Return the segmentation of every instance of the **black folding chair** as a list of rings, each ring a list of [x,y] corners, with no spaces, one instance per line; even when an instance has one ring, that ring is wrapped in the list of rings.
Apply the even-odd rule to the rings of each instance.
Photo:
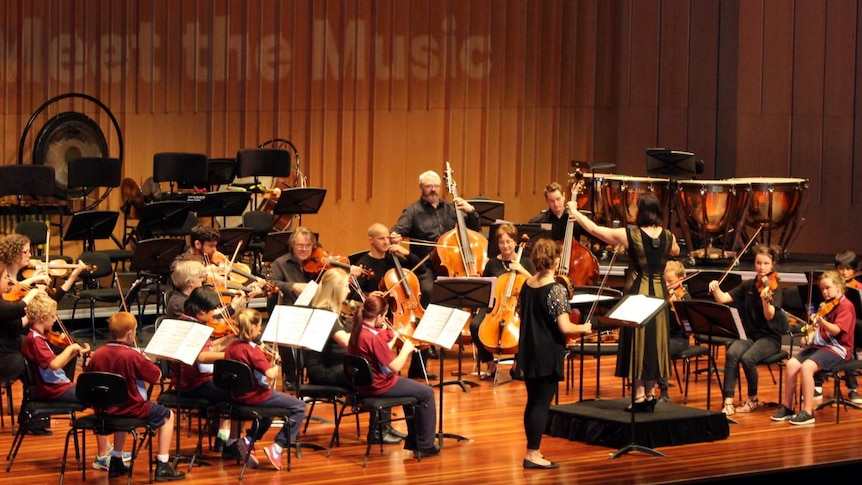
[[[124,405],[128,400],[126,379],[119,374],[103,372],[84,372],[77,378],[76,397],[82,404],[93,409],[94,414],[74,419],[66,437],[59,484],[63,485],[70,437],[75,436],[75,450],[76,458],[80,456],[79,465],[82,471],[82,480],[86,482],[86,435],[89,430],[98,435],[111,435],[117,432],[125,432],[133,436],[127,484],[131,484],[135,460],[140,450],[145,446],[149,449],[149,483],[153,482],[153,466],[152,437],[156,434],[146,418],[139,418],[109,415],[106,411],[109,407]],[[80,431],[80,450],[78,446],[78,435]]]

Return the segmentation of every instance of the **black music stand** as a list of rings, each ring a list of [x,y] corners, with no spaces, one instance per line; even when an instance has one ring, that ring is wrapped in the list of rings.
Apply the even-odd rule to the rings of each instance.
[[[289,240],[293,233],[292,231],[284,231],[280,232],[272,232],[267,235],[264,241],[264,251],[261,259],[266,262],[271,262],[281,256],[290,252]]]
[[[731,307],[716,302],[705,300],[684,300],[674,303],[674,307],[680,319],[688,322],[693,333],[707,336],[707,344],[710,350],[708,359],[712,360],[713,351],[713,337],[740,339],[740,333]],[[707,378],[708,385],[707,390],[707,412],[711,409],[711,380],[712,370],[715,366],[714,361],[708,363]],[[729,418],[729,422],[736,422]]]
[[[119,212],[115,211],[82,211],[74,214],[67,228],[64,236],[61,242],[78,240],[83,241],[84,246],[83,252],[95,251],[95,240],[100,239],[108,239],[113,235],[113,231],[119,216]]]
[[[492,283],[493,278],[472,277],[444,278],[440,277],[434,283],[430,303],[456,308],[467,309],[474,318],[478,310],[491,307]],[[441,389],[441,413],[442,411],[442,388],[447,385],[459,385],[464,392],[468,392],[468,386],[477,387],[479,383],[464,380],[462,369],[463,346],[459,344],[458,357],[458,379],[453,381],[443,381],[443,363],[445,350],[441,349],[439,358],[441,382],[437,384]]]
[[[473,206],[476,212],[479,217],[481,226],[490,226],[494,224],[498,221],[504,219],[505,207],[504,202],[495,200],[485,199],[471,199],[466,201]]]
[[[271,148],[255,148],[251,149],[244,149],[237,152],[237,162],[238,166],[237,177],[247,177],[252,176],[254,180],[253,188],[260,186],[258,177],[262,176],[279,177],[289,177],[291,170],[291,155],[289,151],[283,149]],[[257,206],[257,194],[255,191],[255,206]]]
[[[273,212],[276,215],[299,215],[299,223],[301,226],[301,218],[302,214],[317,214],[325,198],[327,190],[322,188],[291,188],[282,191]]]
[[[247,248],[252,238],[253,232],[252,228],[237,227],[235,228],[224,228],[219,230],[219,239],[217,249],[229,257],[232,256],[238,246],[242,250]]]
[[[649,148],[645,150],[646,170],[650,176],[685,177],[690,177],[703,172],[703,164],[702,160],[698,164],[698,160],[694,153],[681,151],[670,150],[662,148]]]
[[[188,188],[195,187],[206,187],[208,183],[208,160],[206,155],[191,153],[165,152],[153,154],[153,181],[158,182],[167,181],[170,185],[170,192],[174,193],[174,182],[180,187]]]
[[[197,217],[209,217],[214,218],[219,216],[223,217],[222,227],[226,226],[226,216],[241,216],[245,211],[251,199],[251,192],[227,191],[224,192],[217,192],[207,193],[197,205],[196,213]]]
[[[236,177],[238,166],[236,159],[226,158],[219,158],[215,159],[208,159],[207,165],[208,177],[208,181],[211,191],[215,191],[215,187],[223,185],[230,185]]]
[[[578,286],[572,288],[573,297],[569,300],[570,306],[580,310],[583,323],[590,317],[589,312],[593,305],[606,311],[618,302],[623,296],[621,291],[613,288],[592,286]],[[590,318],[594,321],[592,329],[599,335],[596,345],[595,355],[596,359],[596,400],[600,399],[600,374],[601,364],[600,360],[602,353],[601,348],[602,344],[601,333],[610,328],[598,322],[595,314]],[[584,356],[587,354],[584,335],[579,340],[580,353],[579,372],[579,401],[583,401]],[[591,298],[580,299],[585,295]]]
[[[492,291],[492,285],[489,280],[480,278],[460,278],[441,279],[435,282],[432,292],[431,303],[456,308],[469,308],[474,317],[477,309],[489,307]],[[461,363],[461,358],[463,354],[463,346],[459,344],[459,359],[458,380],[442,382],[444,370],[445,350],[442,346],[439,352],[439,369],[441,381],[439,385],[438,430],[437,434],[442,449],[444,438],[451,438],[460,441],[466,441],[470,439],[460,435],[444,433],[443,428],[443,398],[445,385],[454,384],[461,386],[463,392],[468,392],[468,385],[478,387],[477,383],[462,380]]]
[[[68,179],[67,184],[69,188],[81,188],[82,192],[81,196],[83,201],[91,189],[98,187],[119,187],[121,182],[121,160],[117,158],[99,157],[84,157],[75,159],[69,160],[67,169]]]
[[[648,324],[667,304],[665,300],[652,297],[647,297],[651,301],[658,301],[659,305],[651,311],[647,310],[638,314],[636,320],[629,314],[629,319],[622,319],[614,318],[615,311],[623,307],[637,298],[641,298],[645,295],[626,295],[614,308],[609,311],[608,316],[600,316],[596,318],[599,323],[606,325],[633,328],[630,361],[635,361],[638,342],[638,330]],[[611,455],[611,459],[617,458],[633,451],[640,451],[655,456],[666,457],[663,453],[643,445],[637,445],[635,437],[635,393],[633,380],[630,392],[631,399],[630,424],[630,443]]]
[[[17,212],[14,219],[16,224],[21,221],[23,196],[29,196],[36,197],[53,195],[55,187],[55,172],[54,167],[47,165],[20,165],[8,165],[0,166],[0,196],[15,195],[17,200]],[[61,215],[60,223],[62,227],[62,215]],[[60,248],[62,255],[62,243]]]
[[[135,230],[139,239],[148,239],[156,235],[160,235],[170,230],[174,230],[182,228],[187,218],[190,211],[190,204],[185,201],[170,200],[151,203],[146,205]]]
[[[169,277],[172,263],[185,250],[185,241],[177,238],[155,238],[139,241],[135,247],[130,264],[129,270],[137,273],[138,277],[129,289],[129,296],[134,296],[133,290],[137,293],[143,287],[155,282],[155,295],[162,295],[162,285],[170,287]],[[162,304],[156,303],[157,308],[166,308],[167,300],[163,298]],[[132,300],[127,297],[127,302]]]

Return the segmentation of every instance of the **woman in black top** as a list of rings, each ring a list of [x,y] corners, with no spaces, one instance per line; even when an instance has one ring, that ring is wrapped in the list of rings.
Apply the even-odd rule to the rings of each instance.
[[[567,335],[591,332],[590,322],[580,325],[571,323],[569,316],[570,310],[566,288],[555,282],[554,274],[560,258],[560,246],[551,239],[541,238],[532,246],[531,261],[537,272],[523,284],[519,299],[520,328],[519,343],[519,357],[522,363],[527,395],[527,401],[524,413],[524,425],[527,442],[527,453],[523,460],[523,468],[556,469],[558,464],[544,458],[539,449],[547,421],[550,403],[564,374],[563,364]]]

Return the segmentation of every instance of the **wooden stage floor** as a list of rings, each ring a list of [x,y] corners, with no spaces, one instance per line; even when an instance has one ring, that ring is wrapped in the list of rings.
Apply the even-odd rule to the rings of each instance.
[[[292,471],[276,471],[267,464],[256,470],[247,470],[245,483],[466,483],[574,483],[583,484],[731,482],[784,473],[794,478],[793,483],[806,476],[828,477],[858,469],[862,460],[862,411],[851,409],[842,412],[840,424],[835,424],[835,407],[816,412],[816,425],[798,427],[768,419],[773,410],[760,408],[750,415],[735,415],[727,440],[661,448],[664,458],[636,452],[611,460],[614,449],[545,436],[541,449],[547,457],[562,464],[558,470],[524,470],[521,465],[526,445],[521,420],[526,395],[522,381],[512,381],[496,386],[475,376],[464,377],[480,383],[465,394],[459,386],[444,386],[443,432],[470,438],[467,442],[445,437],[441,456],[423,459],[420,464],[398,445],[386,446],[382,455],[375,445],[366,468],[362,467],[365,439],[357,439],[350,423],[342,427],[342,444],[327,460],[325,451],[303,450],[302,459],[294,459]],[[11,473],[0,472],[1,483],[56,483],[67,423],[55,419],[52,437],[27,436]],[[183,483],[212,485],[236,483],[240,467],[211,453],[204,457],[213,464],[194,468]],[[618,399],[621,395],[620,379],[613,377],[613,356],[601,359],[601,398]],[[302,441],[327,446],[333,425],[313,421]],[[706,409],[706,379],[702,377],[691,383],[689,407]],[[772,382],[766,369],[761,370],[761,400],[776,401],[778,386]],[[595,395],[595,362],[589,360],[584,378],[585,396]],[[13,430],[6,415],[4,428],[0,429],[0,450],[8,451]],[[107,473],[89,469],[87,484],[108,484]],[[146,484],[146,469],[142,454],[133,482]],[[447,381],[458,364],[453,352],[444,361]],[[560,404],[577,401],[577,388],[567,394],[561,382]],[[81,484],[80,472],[68,471],[65,484]],[[191,452],[194,439],[182,434],[183,454]],[[675,381],[670,393],[676,404],[683,402]],[[318,406],[315,415],[331,418],[331,408]],[[93,458],[93,441],[89,441],[88,468]],[[440,362],[431,359],[430,367],[436,374]],[[470,370],[473,362],[468,355],[464,361],[465,369]],[[712,409],[719,403],[714,387]],[[16,400],[21,396],[18,384],[13,390]],[[826,399],[831,395],[831,383],[825,387]],[[269,432],[263,442],[270,443],[274,432]],[[363,437],[368,422],[363,418]],[[506,379],[508,367],[502,365]],[[110,483],[124,483],[118,478]]]

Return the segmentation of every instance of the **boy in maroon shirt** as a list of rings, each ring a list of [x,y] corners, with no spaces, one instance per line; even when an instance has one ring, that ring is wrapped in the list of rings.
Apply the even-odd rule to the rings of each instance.
[[[107,414],[147,419],[152,427],[158,428],[157,460],[156,464],[155,481],[168,481],[186,478],[184,472],[174,470],[168,462],[175,417],[171,410],[148,400],[146,386],[161,380],[161,370],[134,346],[137,326],[136,318],[128,312],[118,312],[109,319],[109,330],[112,340],[93,353],[90,364],[86,370],[108,372],[120,374],[126,379],[128,400],[124,405],[107,408]],[[111,454],[109,477],[128,475],[129,469],[122,463],[122,454],[126,433],[115,433],[114,438],[114,449]]]

